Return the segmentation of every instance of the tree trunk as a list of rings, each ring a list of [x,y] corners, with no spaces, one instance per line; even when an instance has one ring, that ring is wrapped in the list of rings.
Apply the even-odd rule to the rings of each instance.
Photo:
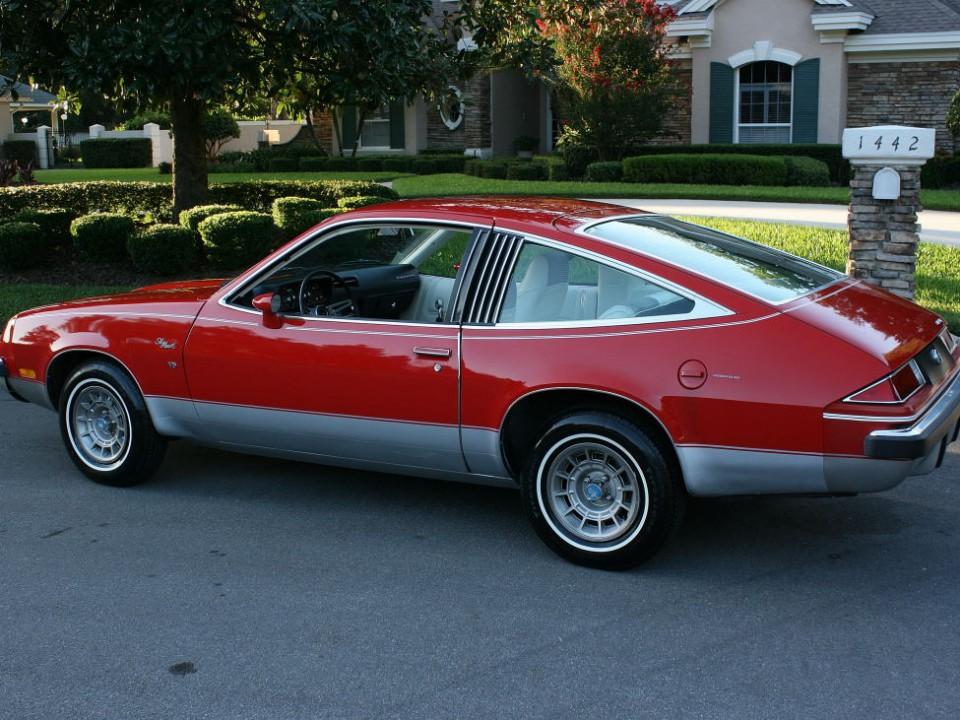
[[[202,100],[186,97],[174,97],[171,103],[171,119],[174,135],[173,195],[175,219],[184,210],[206,203],[208,194],[208,180],[206,147],[203,127],[205,104]]]

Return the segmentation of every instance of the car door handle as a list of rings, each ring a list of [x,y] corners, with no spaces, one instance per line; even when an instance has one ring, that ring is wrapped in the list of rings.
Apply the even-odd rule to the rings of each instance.
[[[414,347],[413,351],[415,355],[424,357],[441,358],[449,359],[452,354],[452,350],[445,348]]]

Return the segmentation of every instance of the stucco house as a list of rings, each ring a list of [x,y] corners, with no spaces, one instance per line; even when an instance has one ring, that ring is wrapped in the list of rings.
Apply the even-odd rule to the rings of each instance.
[[[843,127],[882,124],[910,124],[937,128],[937,149],[948,152],[958,149],[944,125],[950,98],[960,87],[960,0],[664,0],[678,13],[668,30],[678,73],[688,90],[668,120],[657,143],[839,143]],[[483,156],[512,153],[514,139],[521,134],[539,138],[542,150],[551,149],[556,129],[549,92],[538,83],[530,83],[517,71],[507,70],[484,74],[452,90],[462,101],[452,100],[443,110],[421,100],[409,105],[386,108],[365,123],[360,144],[362,152],[412,152],[447,149]],[[451,2],[434,0],[436,12],[451,8]]]
[[[50,113],[50,127],[56,127],[57,97],[48,92],[23,83],[17,83],[12,86],[17,98],[13,98],[10,81],[7,77],[0,75],[0,133],[0,143],[15,131],[17,113],[28,111],[44,111]]]

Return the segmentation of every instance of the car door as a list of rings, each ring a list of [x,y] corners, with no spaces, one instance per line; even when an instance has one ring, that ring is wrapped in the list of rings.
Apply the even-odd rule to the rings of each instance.
[[[186,369],[201,431],[208,440],[227,447],[296,456],[344,465],[413,473],[466,471],[459,440],[459,331],[451,312],[463,255],[478,233],[473,227],[406,224],[417,232],[448,232],[453,240],[432,252],[419,245],[381,265],[367,258],[337,259],[341,278],[360,277],[352,300],[357,316],[312,316],[285,308],[278,326],[270,327],[250,304],[251,297],[281,278],[301,272],[296,262],[310,266],[311,253],[352,252],[372,239],[379,248],[384,232],[400,229],[396,223],[346,225],[326,232],[312,247],[241,285],[202,309],[185,347]],[[390,294],[389,284],[360,298],[367,275],[380,273],[409,280],[413,266],[419,270],[419,286],[413,299]],[[356,253],[376,254],[368,249]]]

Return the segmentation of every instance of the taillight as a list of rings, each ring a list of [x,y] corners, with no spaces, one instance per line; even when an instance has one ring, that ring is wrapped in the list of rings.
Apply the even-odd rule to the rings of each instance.
[[[905,402],[917,392],[926,384],[926,379],[915,359],[911,361],[893,373],[844,399],[844,402],[874,404],[897,404]]]

